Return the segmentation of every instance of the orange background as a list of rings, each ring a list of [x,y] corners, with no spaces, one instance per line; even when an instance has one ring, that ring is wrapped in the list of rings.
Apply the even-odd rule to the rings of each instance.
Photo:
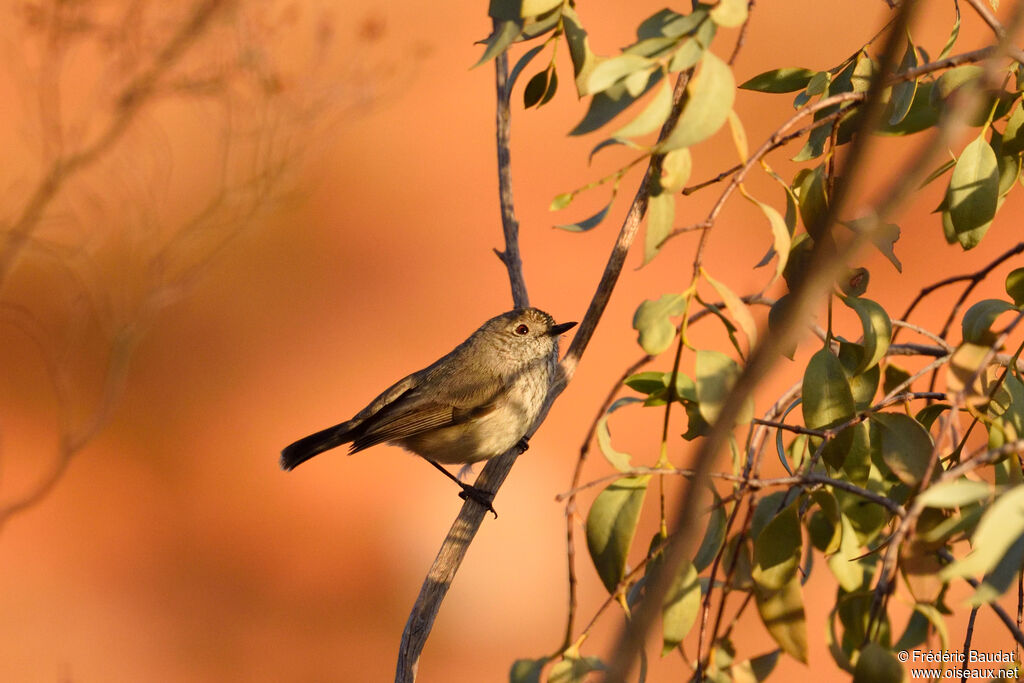
[[[228,130],[218,100],[171,90],[145,111],[109,156],[71,181],[39,225],[40,242],[24,254],[2,293],[10,315],[0,319],[0,501],[15,500],[52,469],[58,448],[58,407],[41,355],[11,313],[20,306],[39,317],[68,374],[72,423],[80,426],[96,409],[117,322],[146,321],[109,420],[78,454],[49,496],[3,526],[0,543],[0,680],[335,681],[389,680],[407,613],[460,503],[451,484],[397,448],[382,447],[350,459],[334,451],[286,475],[276,465],[282,445],[350,416],[388,384],[445,353],[487,318],[510,307],[506,273],[490,250],[501,246],[493,136],[493,69],[472,69],[490,26],[483,3],[310,3],[232,7],[185,63],[191,70],[253,62],[269,97],[261,99],[242,87]],[[420,680],[504,680],[513,659],[549,654],[563,638],[566,593],[564,508],[553,497],[566,489],[588,424],[621,370],[641,355],[630,323],[638,302],[686,287],[696,237],[683,235],[643,271],[635,249],[579,371],[495,500],[501,518],[485,522],[441,610],[420,664]],[[607,200],[604,187],[583,195],[560,215],[547,212],[551,197],[597,178],[630,157],[621,150],[604,151],[588,169],[585,157],[601,136],[566,137],[581,116],[563,46],[559,47],[561,93],[540,111],[521,111],[521,84],[514,96],[513,173],[526,275],[532,302],[561,320],[581,319],[639,176],[630,174],[606,223],[584,235],[549,227],[589,215]],[[0,69],[3,223],[18,215],[54,147],[39,107],[81,126],[64,137],[68,147],[103,128],[113,77],[88,36],[69,51],[55,92],[40,74],[41,30],[27,11],[3,30],[6,71]],[[887,15],[884,4],[789,1],[757,5],[735,69],[738,81],[777,66],[833,67],[855,51]],[[1022,190],[1014,191],[983,246],[968,254],[945,244],[932,210],[942,196],[936,182],[900,217],[902,277],[877,253],[860,255],[873,274],[868,295],[900,313],[921,287],[950,274],[972,271],[1015,243]],[[293,153],[272,201],[180,243],[171,239],[220,182],[216,144],[230,131],[242,151],[273,126],[274,152],[231,160],[232,178],[285,148]],[[707,270],[743,294],[761,287],[772,269],[752,269],[771,242],[768,226],[756,210],[735,197],[722,214],[708,247]],[[633,2],[579,7],[596,53],[608,55],[632,41],[633,27],[663,4]],[[822,638],[834,584],[822,561],[805,589],[812,671],[841,681]],[[623,413],[612,419],[616,443],[639,463],[654,464],[661,412]],[[754,148],[789,115],[791,97],[739,92],[736,106]],[[579,631],[605,597],[578,533]],[[695,181],[736,162],[727,131],[695,150]],[[948,36],[952,9],[930,7],[913,34],[935,56]],[[745,657],[773,648],[757,618],[745,618],[733,637]],[[1013,648],[991,611],[980,612],[974,640],[985,651]],[[701,220],[722,187],[716,186],[677,202],[677,226]],[[759,412],[799,375],[799,364],[785,363],[760,394]],[[583,649],[602,656],[622,617],[610,610]],[[892,173],[899,141],[883,141],[869,175],[880,183]],[[966,16],[957,52],[979,46],[989,38],[974,16]],[[685,667],[674,656],[652,661],[651,680],[676,680]],[[938,328],[952,298],[931,299],[915,319]],[[780,201],[778,186],[756,173],[748,187],[764,201]],[[707,348],[724,348],[714,323],[702,323],[696,339]],[[779,173],[792,175],[793,145],[770,158]],[[657,524],[650,504],[636,543],[643,548]],[[714,51],[727,56],[738,32],[721,30]],[[1002,268],[974,297],[1000,296],[1002,274]],[[685,466],[691,445],[673,438],[669,455]],[[146,25],[179,18],[173,11],[150,8]],[[608,471],[595,448],[585,481]],[[83,288],[105,312],[96,324],[83,301]],[[107,19],[122,15],[119,3],[98,3],[95,11]],[[151,317],[138,307],[153,291],[164,293]],[[962,642],[965,618],[948,623],[955,648]],[[894,630],[902,633],[907,607],[893,608]],[[170,243],[169,258],[156,270],[151,255]],[[779,673],[801,674],[805,667],[783,659]],[[588,509],[595,488],[580,496],[580,510]]]

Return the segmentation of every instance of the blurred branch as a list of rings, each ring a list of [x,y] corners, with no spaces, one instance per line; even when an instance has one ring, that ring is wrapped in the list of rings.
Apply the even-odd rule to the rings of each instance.
[[[6,243],[0,254],[0,289],[1,291],[17,258],[26,245],[48,206],[69,179],[111,150],[123,136],[142,108],[152,97],[161,78],[178,63],[191,45],[202,35],[210,20],[226,0],[204,0],[193,7],[189,17],[158,52],[151,65],[127,84],[115,98],[116,110],[113,118],[106,128],[94,141],[78,151],[57,158],[32,192],[28,201],[6,234]]]
[[[816,243],[805,279],[790,293],[791,303],[781,317],[778,327],[755,348],[714,423],[697,450],[693,479],[687,478],[663,561],[649,578],[645,596],[633,612],[627,625],[621,630],[614,646],[606,682],[624,682],[644,643],[647,633],[660,613],[664,597],[696,537],[697,525],[690,523],[698,508],[699,490],[704,484],[719,450],[728,437],[746,399],[774,365],[782,350],[797,339],[814,305],[832,286],[835,277],[845,266],[845,259],[866,240],[869,229],[856,234],[843,248],[824,238]],[[884,107],[882,98],[888,77],[893,71],[911,14],[920,3],[914,0],[907,0],[899,9],[891,27],[879,61],[879,76],[872,80],[863,105],[863,115],[837,184],[833,201],[829,206],[820,227],[823,233],[846,211],[852,182],[862,170],[867,148],[872,141],[870,133],[876,126]],[[876,204],[871,227],[875,227],[898,205],[920,176],[919,165],[901,174],[889,185],[891,192]],[[946,135],[941,135],[928,148],[926,158],[944,145]]]

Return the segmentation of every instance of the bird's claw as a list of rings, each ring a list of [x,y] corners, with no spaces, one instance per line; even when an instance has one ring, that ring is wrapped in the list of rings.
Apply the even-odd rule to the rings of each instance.
[[[517,442],[517,446],[519,449],[521,454],[528,450],[529,446],[529,436],[524,436]]]
[[[494,498],[494,494],[471,485],[463,485],[462,491],[458,494],[461,499],[466,500],[472,500],[480,505],[493,514],[497,520],[497,513],[492,504]]]

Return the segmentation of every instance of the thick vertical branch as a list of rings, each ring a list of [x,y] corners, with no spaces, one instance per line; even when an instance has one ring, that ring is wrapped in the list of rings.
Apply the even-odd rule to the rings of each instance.
[[[468,499],[463,505],[428,573],[403,632],[396,670],[396,683],[412,683],[415,679],[419,658],[442,602],[485,515],[485,509],[478,503]],[[569,349],[559,365],[558,373],[550,388],[544,409],[526,437],[532,436],[546,418],[550,406],[570,381],[614,289],[629,249],[639,229],[640,222],[646,210],[652,176],[660,172],[661,156],[653,156],[614,245],[592,300]],[[494,494],[503,483],[520,452],[518,446],[487,463],[474,483],[476,488]],[[662,138],[673,128],[679,117],[689,76],[687,71],[677,81],[674,96],[675,105],[660,133]],[[500,74],[497,79],[499,123],[502,115],[508,116],[507,97]],[[509,175],[499,173],[499,180],[508,181]],[[510,245],[506,243],[506,253],[512,253]],[[495,64],[499,71],[508,66]],[[498,134],[499,148],[503,138]]]

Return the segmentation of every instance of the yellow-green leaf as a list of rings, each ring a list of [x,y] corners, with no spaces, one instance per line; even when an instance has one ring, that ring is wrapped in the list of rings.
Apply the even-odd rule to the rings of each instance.
[[[702,58],[700,70],[688,87],[688,100],[676,125],[672,131],[658,147],[658,151],[663,152],[694,145],[708,138],[720,129],[725,122],[732,107],[735,96],[735,81],[730,67],[711,52],[705,52]]]
[[[665,192],[649,197],[647,213],[647,228],[645,237],[643,265],[647,264],[657,255],[660,250],[662,243],[670,233],[674,224],[675,206],[675,196]]]
[[[770,634],[783,651],[802,662],[807,663],[807,643],[806,620],[799,577],[796,576],[779,591],[766,591],[755,586],[755,596],[760,616]]]
[[[892,333],[891,321],[885,310],[880,304],[868,299],[856,297],[842,297],[842,301],[857,313],[862,325],[864,353],[860,363],[852,374],[857,375],[875,366],[885,355],[888,350]]]
[[[909,486],[917,486],[926,474],[933,445],[929,432],[918,422],[906,414],[878,412],[872,415],[871,420],[879,426],[881,454],[885,463],[901,481]]]
[[[663,644],[662,656],[668,654],[681,643],[696,621],[701,603],[701,588],[697,571],[692,564],[684,559],[665,598],[662,610]]]
[[[757,327],[749,308],[746,303],[725,284],[712,278],[702,267],[701,272],[707,281],[711,284],[722,299],[733,319],[748,338],[749,345],[752,349],[757,341]]]
[[[625,574],[626,561],[635,533],[650,476],[622,478],[612,483],[597,496],[587,516],[586,531],[588,549],[601,580],[609,592],[613,593]]]
[[[996,213],[999,193],[999,171],[996,155],[982,134],[964,148],[954,168],[946,196],[950,220],[955,234],[963,249],[967,250],[977,246],[989,228]]]
[[[800,501],[795,501],[780,512],[763,528],[756,538],[754,545],[754,563],[752,577],[755,583],[764,591],[775,591],[783,589],[796,575],[801,555],[801,531],[797,509]]]
[[[747,19],[748,13],[748,0],[721,0],[710,10],[709,14],[712,20],[718,25],[725,28],[729,28],[741,26]]]
[[[968,555],[944,567],[939,574],[940,580],[947,581],[953,578],[985,574],[995,567],[1010,547],[1024,532],[1024,485],[1020,485],[998,496],[982,517],[971,539],[972,549]]]
[[[645,352],[651,355],[659,354],[668,348],[676,334],[676,327],[668,318],[680,314],[685,310],[685,300],[682,294],[667,294],[662,296],[657,300],[646,300],[638,308],[633,319],[633,328],[639,331],[638,341]]]
[[[692,156],[689,149],[681,148],[667,153],[662,160],[660,183],[663,193],[674,194],[679,192],[689,180],[692,172]]]
[[[617,138],[626,138],[644,135],[660,127],[664,122],[671,110],[672,104],[672,98],[671,91],[666,81],[644,109],[637,117],[614,133],[612,137]]]

